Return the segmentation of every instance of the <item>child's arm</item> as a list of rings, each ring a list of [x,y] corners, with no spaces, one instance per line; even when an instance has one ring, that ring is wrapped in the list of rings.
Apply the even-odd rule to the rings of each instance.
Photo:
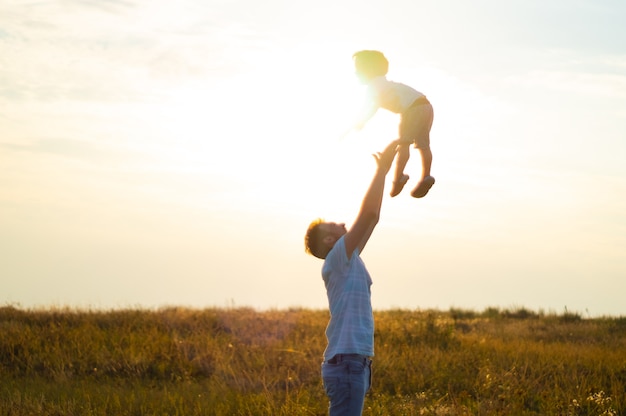
[[[372,117],[374,116],[378,109],[378,106],[374,103],[370,101],[364,104],[356,115],[355,119],[353,123],[353,128],[356,130],[361,130]]]
[[[347,124],[343,131],[338,134],[339,141],[343,139],[355,131],[359,131],[363,129],[368,121],[370,120],[377,111],[378,108],[372,104],[364,105],[355,115],[349,124]]]

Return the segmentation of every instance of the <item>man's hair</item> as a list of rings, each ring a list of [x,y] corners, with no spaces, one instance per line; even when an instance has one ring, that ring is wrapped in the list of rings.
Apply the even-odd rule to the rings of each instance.
[[[328,252],[327,248],[323,243],[323,234],[320,225],[324,223],[324,219],[318,218],[311,222],[307,230],[305,237],[305,252],[314,256],[321,259],[325,259],[326,255]]]
[[[381,76],[385,76],[388,71],[389,62],[388,61],[382,52],[374,50],[362,50],[353,54],[356,72],[368,79],[372,79]]]

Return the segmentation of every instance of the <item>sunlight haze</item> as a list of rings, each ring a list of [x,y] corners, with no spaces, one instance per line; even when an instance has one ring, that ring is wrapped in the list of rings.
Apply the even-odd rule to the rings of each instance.
[[[0,8],[0,303],[31,308],[58,306],[85,308],[249,306],[255,308],[327,308],[320,260],[304,254],[303,237],[309,222],[318,217],[351,225],[376,166],[372,154],[397,137],[398,117],[381,109],[362,131],[346,133],[363,95],[353,70],[351,55],[359,49],[381,49],[390,61],[389,79],[410,85],[428,96],[436,113],[431,136],[435,185],[425,199],[413,199],[406,191],[394,199],[385,196],[380,222],[362,256],[373,278],[372,301],[374,309],[516,308],[561,312],[567,309],[587,316],[626,315],[626,123],[626,3],[614,0],[550,1],[345,1],[197,1],[7,1]],[[406,169],[413,187],[421,165],[414,151]]]

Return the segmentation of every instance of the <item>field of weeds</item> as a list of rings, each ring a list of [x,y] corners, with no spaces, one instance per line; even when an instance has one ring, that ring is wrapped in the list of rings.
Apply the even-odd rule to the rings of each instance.
[[[324,330],[328,319],[328,311],[300,309],[261,311],[243,308],[87,311],[63,309],[27,310],[7,306],[0,308],[0,414],[5,415],[324,415],[328,409],[320,378],[321,357],[325,346]],[[568,312],[561,315],[489,308],[482,312],[459,310],[441,311],[395,310],[375,312],[376,332],[373,384],[365,405],[364,415],[626,415],[626,318],[584,318]]]

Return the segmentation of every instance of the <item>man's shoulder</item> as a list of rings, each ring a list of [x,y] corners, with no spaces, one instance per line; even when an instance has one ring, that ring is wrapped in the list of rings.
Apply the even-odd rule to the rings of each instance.
[[[326,257],[325,262],[327,262],[330,258],[331,260],[336,258],[339,256],[345,256],[346,251],[345,242],[345,236],[341,236],[335,243],[328,253]]]
[[[323,268],[323,274],[327,274],[334,270],[340,269],[350,262],[346,253],[345,242],[343,235],[335,244],[328,253],[324,261]]]

